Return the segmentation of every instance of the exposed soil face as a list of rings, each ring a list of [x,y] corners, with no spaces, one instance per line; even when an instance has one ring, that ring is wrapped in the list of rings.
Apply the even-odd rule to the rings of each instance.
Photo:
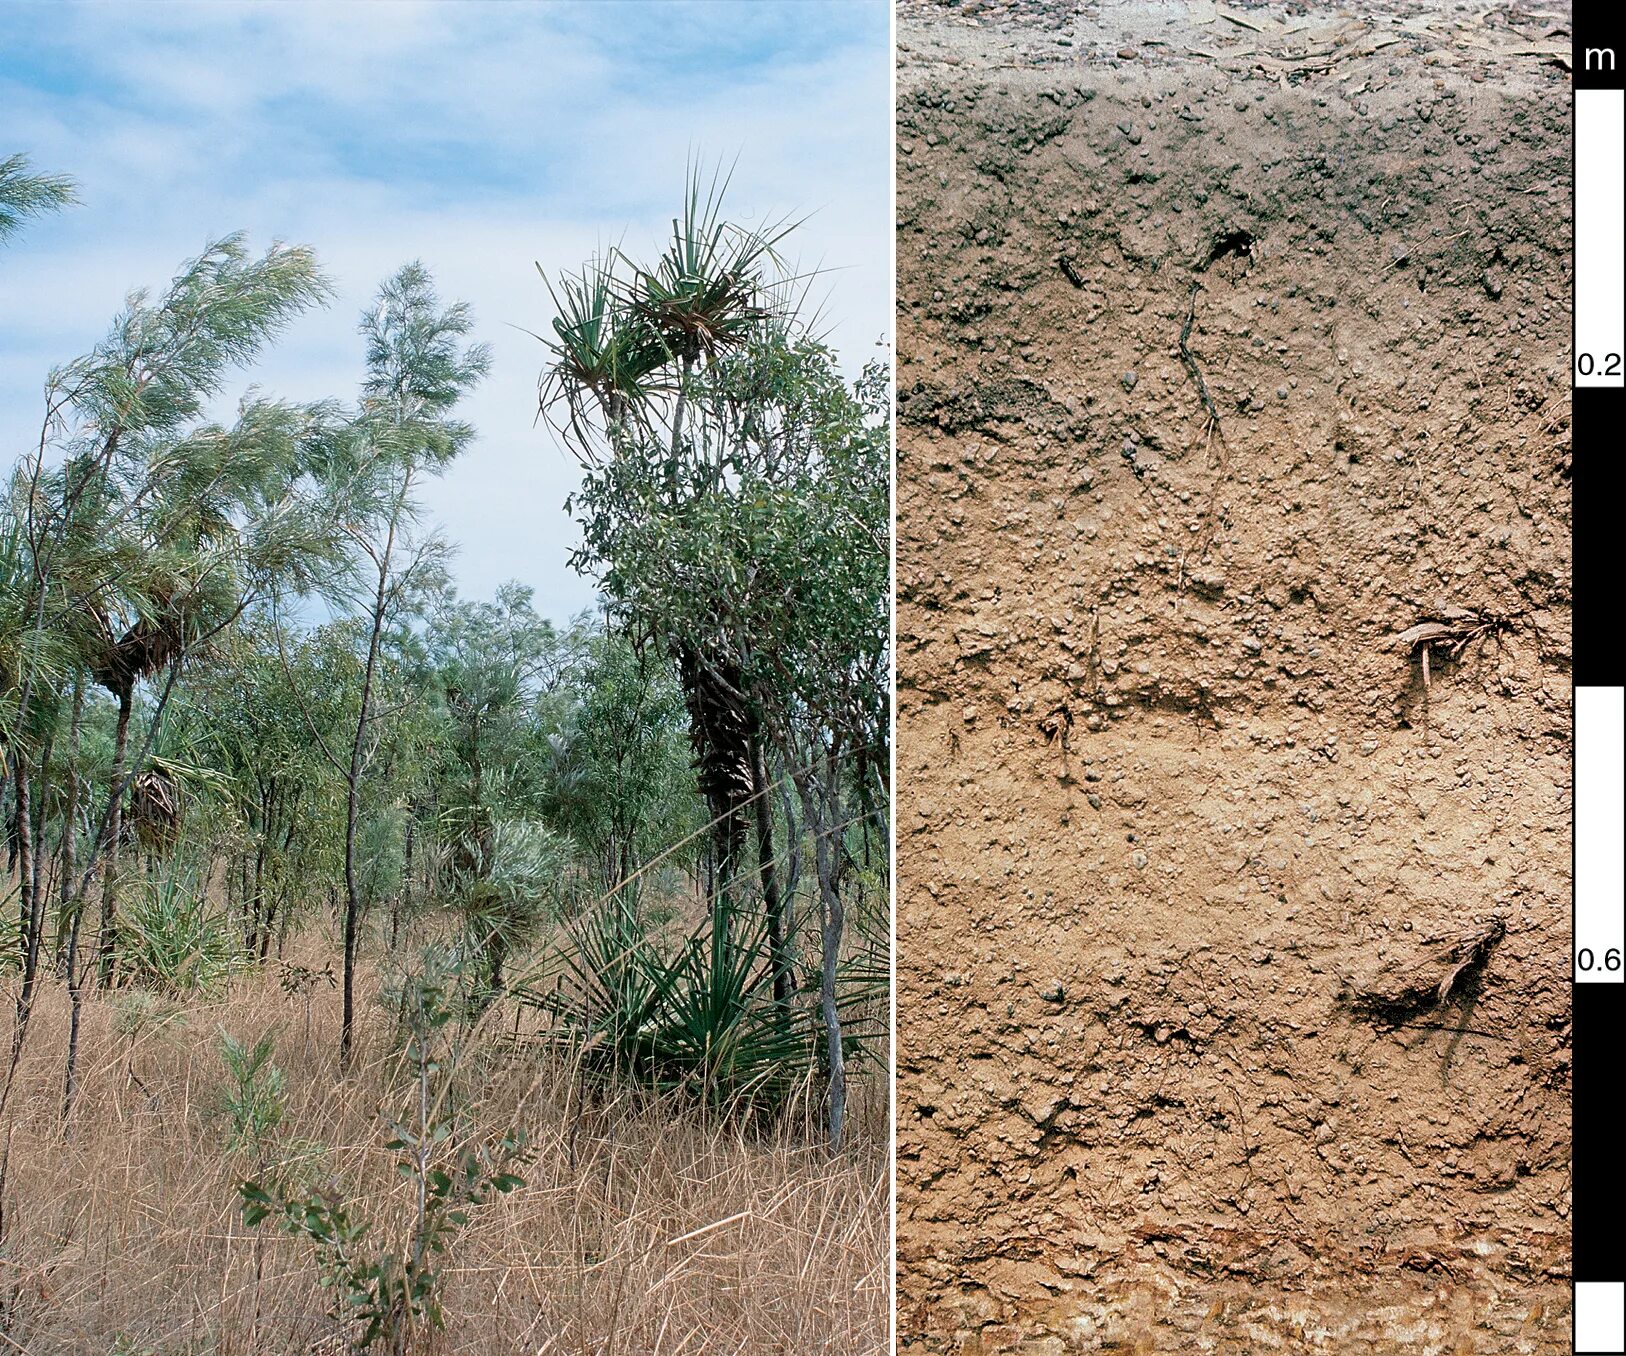
[[[1360,19],[1138,5],[1011,5],[907,6],[899,23],[899,1347],[910,1352],[1559,1352],[1568,1348],[1569,552],[1569,98],[1566,74],[1540,53],[1567,40],[1567,13],[1403,6]]]

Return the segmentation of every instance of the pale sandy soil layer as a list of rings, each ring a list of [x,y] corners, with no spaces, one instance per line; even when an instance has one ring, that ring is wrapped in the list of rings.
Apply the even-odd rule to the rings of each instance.
[[[1570,778],[1568,383],[1570,220],[1566,11],[1405,5],[1341,16],[1329,9],[906,4],[899,24],[899,1324],[903,1352],[1567,1352]]]

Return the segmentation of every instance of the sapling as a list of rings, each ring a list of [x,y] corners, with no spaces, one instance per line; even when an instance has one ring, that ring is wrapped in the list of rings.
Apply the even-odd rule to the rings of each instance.
[[[456,1015],[436,981],[422,979],[409,987],[408,1004],[411,1033],[406,1052],[415,1072],[413,1111],[390,1126],[385,1147],[396,1154],[396,1171],[412,1185],[413,1206],[406,1230],[396,1244],[380,1248],[371,1241],[377,1221],[366,1217],[334,1185],[325,1190],[291,1191],[273,1178],[239,1184],[244,1222],[253,1228],[274,1215],[286,1232],[311,1242],[323,1285],[334,1293],[333,1316],[348,1328],[349,1349],[406,1356],[416,1332],[445,1326],[440,1296],[441,1263],[450,1245],[469,1221],[472,1210],[525,1184],[512,1169],[527,1157],[523,1133],[514,1130],[494,1140],[462,1137],[447,1113],[440,1049],[443,1031]]]

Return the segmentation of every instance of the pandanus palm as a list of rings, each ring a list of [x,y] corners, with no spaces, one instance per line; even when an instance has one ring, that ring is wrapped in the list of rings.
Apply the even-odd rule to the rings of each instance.
[[[726,453],[714,436],[712,413],[697,402],[699,375],[772,323],[783,323],[785,278],[776,248],[794,225],[779,221],[753,232],[722,216],[729,177],[719,171],[707,181],[691,166],[682,211],[673,221],[670,239],[654,263],[643,267],[619,248],[551,287],[558,314],[540,387],[541,404],[584,466],[585,542],[573,561],[579,569],[600,569],[602,582],[635,630],[664,646],[677,666],[688,711],[700,785],[716,824],[714,858],[725,890],[744,855],[746,807],[756,799],[759,814],[766,814],[757,758],[760,719],[745,689],[739,666],[718,642],[721,619],[704,617],[704,580],[681,612],[662,605],[644,582],[651,528],[663,514],[680,520],[723,487]]]

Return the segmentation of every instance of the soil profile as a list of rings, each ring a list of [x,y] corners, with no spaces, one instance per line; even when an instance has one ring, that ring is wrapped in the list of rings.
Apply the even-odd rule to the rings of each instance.
[[[899,456],[898,479],[898,1315],[901,1352],[1564,1352],[1569,1343],[1570,572],[1568,450],[1571,253],[1567,9],[1391,4],[1354,15],[1317,6],[967,3],[901,6],[898,98]]]

